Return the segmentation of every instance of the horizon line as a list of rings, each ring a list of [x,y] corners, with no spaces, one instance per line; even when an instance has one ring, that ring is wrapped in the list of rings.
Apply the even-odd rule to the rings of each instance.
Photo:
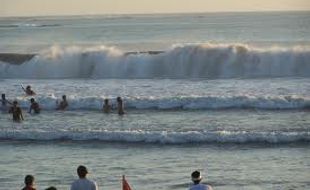
[[[169,15],[188,14],[207,14],[226,13],[253,13],[270,12],[268,13],[275,12],[310,12],[310,8],[309,10],[252,10],[246,11],[248,10],[242,11],[244,10],[234,11],[210,11],[190,12],[164,12],[144,13],[99,13],[71,14],[60,14],[32,15],[0,15],[0,18],[22,18],[41,17],[66,17],[91,16],[120,16],[133,15],[137,16],[142,15]]]

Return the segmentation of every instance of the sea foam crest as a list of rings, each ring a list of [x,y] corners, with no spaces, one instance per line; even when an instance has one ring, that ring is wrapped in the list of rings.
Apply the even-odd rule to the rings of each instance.
[[[31,60],[20,65],[8,64],[0,64],[0,77],[3,78],[157,78],[210,78],[257,77],[310,77],[310,48],[304,47],[280,48],[258,48],[252,47],[242,44],[230,44],[226,45],[210,44],[204,44],[202,45],[188,45],[174,46],[170,49],[161,53],[156,54],[150,53],[127,53],[115,48],[102,46],[85,48],[79,47],[64,47],[54,46],[47,50],[43,51]]]
[[[161,110],[174,109],[183,109],[187,110],[206,109],[246,109],[250,108],[259,109],[310,109],[310,99],[306,97],[292,96],[274,96],[270,97],[256,96],[249,96],[245,95],[243,96],[189,96],[156,98],[152,97],[124,97],[124,101],[126,109],[157,109]],[[101,110],[104,101],[104,97],[83,97],[69,96],[67,97],[69,105],[68,110]],[[57,97],[53,96],[39,96],[35,97],[43,110],[55,110]],[[19,97],[17,99],[22,108],[28,109],[29,105],[29,98]],[[111,102],[115,107],[116,105],[114,98]]]
[[[170,144],[203,143],[280,143],[303,142],[310,142],[310,132],[266,132],[226,131],[203,132],[197,131],[178,132],[170,131],[144,131],[140,130],[114,131],[104,130],[98,131],[78,131],[56,130],[51,131],[33,130],[4,130],[0,131],[0,140],[36,140],[40,141],[53,140],[62,140],[85,141],[92,141],[96,140],[98,141],[115,142],[138,143],[153,143]]]

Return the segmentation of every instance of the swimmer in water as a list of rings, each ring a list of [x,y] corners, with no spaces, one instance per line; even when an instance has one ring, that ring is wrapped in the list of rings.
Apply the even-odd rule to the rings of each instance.
[[[14,123],[15,122],[22,122],[20,121],[24,120],[21,108],[18,106],[18,102],[16,101],[14,101],[13,104],[14,105],[10,108],[9,113],[12,113]]]
[[[68,103],[66,99],[66,95],[64,95],[62,96],[62,100],[58,105],[58,101],[57,103],[57,107],[56,110],[64,110],[68,107]]]
[[[41,109],[40,108],[39,104],[33,99],[35,98],[31,98],[30,100],[31,104],[29,110],[29,112],[30,114],[33,109],[34,111],[34,113],[39,114]]]

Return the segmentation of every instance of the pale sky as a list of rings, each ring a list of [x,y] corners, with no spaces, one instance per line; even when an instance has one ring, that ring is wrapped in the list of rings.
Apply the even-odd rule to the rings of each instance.
[[[293,10],[310,10],[310,0],[0,0],[0,16],[27,16],[50,15],[66,15],[101,14],[129,14],[152,13],[168,13],[191,12],[223,12],[246,11],[270,11]]]

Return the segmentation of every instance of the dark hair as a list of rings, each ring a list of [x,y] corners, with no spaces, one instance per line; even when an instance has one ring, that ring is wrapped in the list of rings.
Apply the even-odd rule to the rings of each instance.
[[[32,185],[34,181],[34,176],[30,175],[26,175],[24,181],[25,185]]]
[[[121,97],[117,97],[117,101],[119,102],[122,101]]]
[[[29,89],[27,88],[31,88],[31,86],[29,84],[26,88]]]
[[[105,100],[104,98],[104,102],[107,104],[109,101],[110,100],[106,98]]]
[[[63,95],[62,98],[65,99],[66,99],[66,95]]]
[[[5,99],[5,94],[2,94],[2,99]]]
[[[200,183],[201,179],[202,179],[201,176],[200,172],[196,170],[197,171],[192,172],[191,177],[193,182],[196,184]]]
[[[46,190],[57,190],[56,187],[52,186],[45,189]]]
[[[77,173],[80,178],[84,178],[88,172],[87,168],[85,166],[81,165],[77,168]]]
[[[35,101],[34,98],[31,98],[30,101],[33,102]]]
[[[13,102],[14,105],[17,105],[18,103],[15,99]]]

